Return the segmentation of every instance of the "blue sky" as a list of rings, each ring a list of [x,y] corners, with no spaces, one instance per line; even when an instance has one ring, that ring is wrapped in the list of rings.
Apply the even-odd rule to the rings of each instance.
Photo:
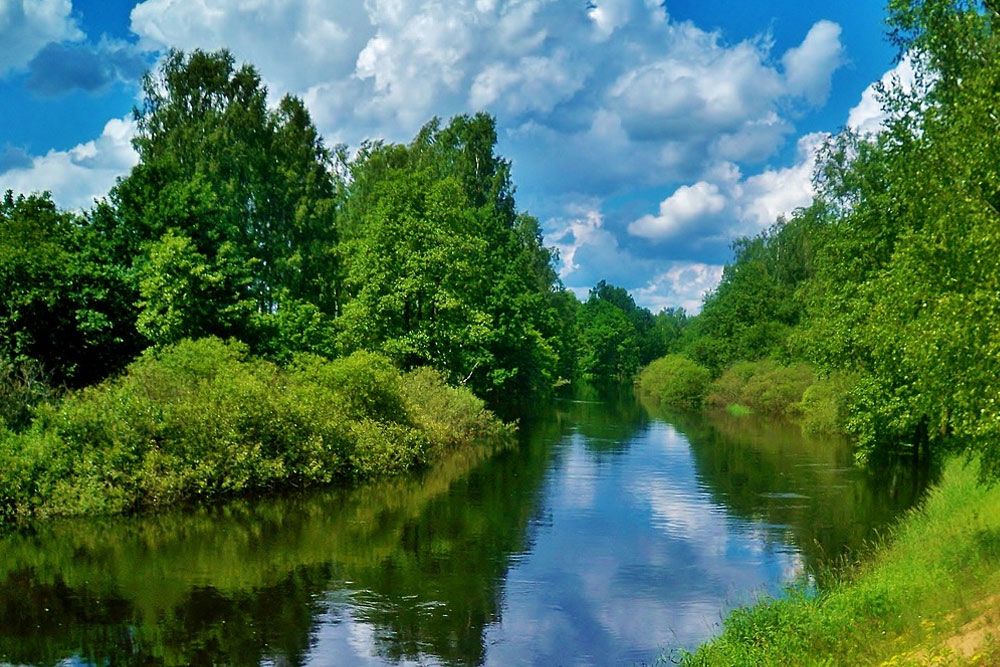
[[[813,157],[824,136],[849,124],[863,130],[875,130],[881,118],[871,86],[893,69],[895,52],[885,41],[884,11],[878,2],[804,3],[800,1],[645,0],[175,0],[0,0],[0,190],[51,190],[61,206],[86,208],[134,164],[131,115],[142,71],[154,65],[167,48],[227,48],[258,67],[274,99],[287,92],[303,97],[328,142],[356,147],[365,137],[407,142],[428,118],[484,109],[497,116],[501,153],[512,160],[520,207],[542,220],[547,243],[559,249],[562,280],[580,294],[602,278],[628,288],[644,306],[697,308],[703,294],[717,283],[733,237],[756,233],[809,199]]]

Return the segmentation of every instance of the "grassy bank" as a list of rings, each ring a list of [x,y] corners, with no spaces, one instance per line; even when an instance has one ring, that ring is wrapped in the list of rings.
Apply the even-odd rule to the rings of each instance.
[[[980,486],[977,467],[953,459],[945,468],[941,482],[931,492],[922,506],[908,514],[879,547],[818,592],[794,590],[786,597],[735,610],[727,618],[721,635],[680,660],[683,665],[883,665],[960,664],[1000,665],[1000,486]]]
[[[303,354],[284,367],[248,355],[244,345],[211,338],[185,342],[141,356],[118,378],[39,407],[30,426],[15,433],[0,426],[0,528],[44,517],[130,513],[178,503],[198,502],[291,488],[304,488],[395,473],[427,465],[450,448],[507,437],[509,430],[468,389],[450,387],[439,373],[425,369],[403,374],[382,356],[360,352],[336,361]]]

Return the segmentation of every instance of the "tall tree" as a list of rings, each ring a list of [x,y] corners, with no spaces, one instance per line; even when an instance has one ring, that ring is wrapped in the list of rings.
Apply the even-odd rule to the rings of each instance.
[[[280,309],[283,301],[307,302],[332,317],[339,309],[339,273],[336,251],[336,179],[331,158],[300,99],[285,97],[273,111],[267,108],[267,92],[253,66],[236,67],[229,52],[170,52],[156,74],[147,74],[143,81],[144,102],[135,112],[139,132],[133,141],[140,163],[111,191],[110,204],[96,214],[118,251],[120,260],[131,266],[143,310],[144,330],[160,343],[178,336],[223,333],[252,339],[249,330]],[[175,261],[198,263],[205,284],[172,291],[160,289],[178,276]],[[154,324],[161,314],[194,308],[201,314],[179,328]],[[190,301],[210,299],[216,308]]]
[[[8,191],[0,203],[0,363],[15,364],[36,362],[55,383],[76,386],[95,382],[127,363],[137,348],[133,311],[128,299],[121,298],[127,291],[121,271],[108,257],[101,237],[80,216],[59,211],[48,194],[15,197]]]
[[[550,252],[543,247],[537,221],[516,211],[509,163],[495,154],[496,136],[494,120],[485,114],[457,117],[444,127],[436,119],[427,124],[409,146],[376,143],[365,145],[351,164],[343,224],[347,298],[339,324],[344,348],[379,348],[405,366],[430,364],[446,370],[454,380],[468,382],[479,394],[497,399],[548,391],[557,378],[557,358],[552,339],[559,326],[552,295],[558,288]]]

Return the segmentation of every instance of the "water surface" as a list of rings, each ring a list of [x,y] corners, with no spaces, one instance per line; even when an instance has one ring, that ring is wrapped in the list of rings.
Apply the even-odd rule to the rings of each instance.
[[[694,646],[717,630],[725,610],[765,592],[779,594],[785,584],[858,548],[917,498],[922,483],[906,467],[867,473],[854,468],[845,442],[805,439],[797,427],[721,416],[665,416],[627,396],[605,401],[560,401],[542,417],[522,427],[520,445],[489,458],[462,454],[421,475],[367,486],[132,519],[48,523],[33,533],[0,539],[0,662],[16,664],[457,665],[633,665],[653,662],[665,650]]]

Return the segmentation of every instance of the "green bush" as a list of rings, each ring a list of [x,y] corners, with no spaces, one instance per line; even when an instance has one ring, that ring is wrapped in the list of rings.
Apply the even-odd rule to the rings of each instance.
[[[816,373],[808,363],[783,366],[769,359],[755,362],[737,362],[711,383],[706,395],[706,403],[718,407],[740,404],[755,412],[770,414],[788,414],[796,411],[807,388],[816,382]]]
[[[705,397],[705,402],[709,405],[722,408],[741,402],[744,398],[743,391],[749,379],[765,365],[770,366],[771,362],[759,362],[741,361],[734,364],[713,381],[709,387]]]
[[[850,392],[857,382],[856,376],[842,373],[836,373],[809,386],[803,393],[802,398],[796,409],[801,418],[803,428],[809,433],[818,434],[840,434],[846,431],[847,408]]]
[[[429,437],[432,445],[441,448],[449,448],[471,441],[495,441],[511,434],[511,428],[503,424],[485,407],[485,403],[466,387],[452,387],[448,385],[443,374],[436,370],[425,367],[414,370],[403,376],[401,389],[408,406],[408,410],[416,426]]]
[[[749,378],[743,390],[743,403],[756,411],[773,414],[783,414],[792,412],[801,400],[806,388],[816,382],[816,375],[812,367],[806,364],[797,364],[789,366],[778,366],[766,367]]]
[[[694,407],[700,405],[711,378],[710,371],[688,358],[678,355],[668,355],[654,361],[641,371],[637,380],[640,389],[665,405],[679,407]]]
[[[46,380],[44,372],[37,363],[27,362],[17,364],[0,359],[0,434],[5,426],[13,430],[21,430],[30,423],[35,405],[53,398],[54,392]]]
[[[0,443],[0,521],[51,515],[109,514],[135,511],[178,502],[192,502],[291,487],[299,488],[408,470],[428,463],[443,447],[510,432],[469,391],[449,387],[438,373],[420,372],[403,377],[383,356],[361,352],[333,361],[310,355],[297,357],[290,370],[248,355],[244,344],[204,338],[145,353],[119,379],[69,395],[60,404],[43,406],[31,427],[21,434],[7,434]]]

